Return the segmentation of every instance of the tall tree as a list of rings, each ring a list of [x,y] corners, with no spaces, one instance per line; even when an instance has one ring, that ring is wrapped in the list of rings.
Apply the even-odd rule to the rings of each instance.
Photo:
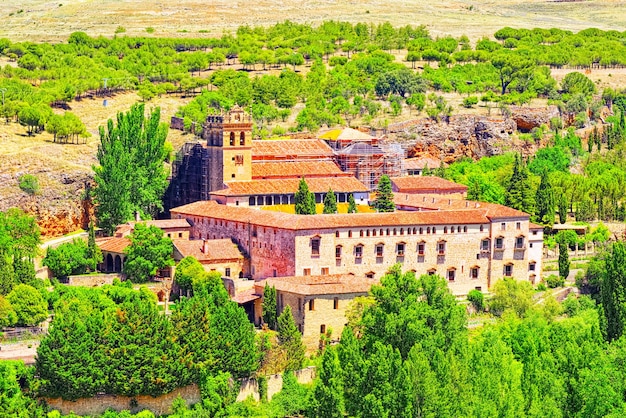
[[[386,175],[382,175],[379,180],[377,188],[376,195],[373,206],[375,207],[378,212],[395,212],[395,207],[392,188],[390,178]]]
[[[273,286],[271,287],[266,283],[263,294],[262,311],[262,316],[265,323],[267,323],[268,327],[273,330],[276,330],[277,324],[277,297],[276,288]]]
[[[322,363],[319,374],[319,378],[316,383],[313,393],[313,400],[306,415],[310,417],[331,418],[344,418],[343,380],[340,367],[336,351],[333,347],[329,347],[324,352],[322,359]]]
[[[97,246],[95,238],[95,226],[93,221],[90,221],[89,226],[87,248],[87,252],[86,256],[90,263],[89,267],[91,271],[96,271],[97,267],[103,260],[103,256],[101,251],[99,247]]]
[[[535,200],[536,202],[536,221],[544,225],[550,225],[554,224],[555,218],[555,200],[553,188],[549,180],[547,170],[543,170],[541,177],[541,182],[536,194]]]
[[[570,269],[569,250],[569,245],[575,245],[577,240],[576,235],[574,231],[569,230],[567,231],[561,231],[556,235],[555,239],[559,246],[559,253],[558,262],[559,272],[559,276],[565,279],[568,277]]]
[[[295,206],[295,213],[302,215],[311,215],[316,213],[315,200],[314,194],[310,191],[306,182],[304,178],[301,178],[298,190],[294,196]]]
[[[164,165],[166,155],[164,148],[167,131],[167,125],[160,123],[160,108],[155,108],[146,119],[144,104],[136,104],[126,113],[118,113],[116,125],[110,118],[106,128],[100,126],[100,142],[97,154],[99,165],[94,167],[96,187],[94,191],[98,224],[108,233],[112,233],[117,225],[131,219],[137,211],[143,216],[155,216],[163,207],[161,199],[167,186],[167,171]]]
[[[278,318],[277,324],[278,332],[278,339],[279,343],[286,353],[287,361],[286,370],[297,370],[301,368],[305,357],[305,347],[302,341],[301,335],[296,326],[291,310],[290,305],[287,305]]]
[[[530,182],[528,169],[521,155],[517,153],[514,164],[513,172],[508,184],[506,196],[506,205],[513,208],[530,214],[534,213],[534,199]]]
[[[127,256],[124,266],[124,271],[131,280],[138,282],[146,282],[156,275],[158,270],[170,266],[174,264],[172,257],[173,247],[171,239],[164,236],[163,231],[157,227],[153,226],[147,226],[141,223],[136,223],[130,236],[131,244],[124,250]]]
[[[326,214],[332,214],[337,213],[337,198],[335,194],[332,189],[329,189],[329,190],[325,195],[323,203],[323,213]]]
[[[606,328],[605,333],[607,340],[611,341],[619,339],[623,335],[624,325],[626,318],[626,247],[624,243],[620,241],[613,244],[605,260],[605,268],[601,278],[600,285],[602,306],[604,313]]]
[[[357,209],[353,194],[351,192],[348,196],[348,205],[347,212],[350,213],[357,213]]]

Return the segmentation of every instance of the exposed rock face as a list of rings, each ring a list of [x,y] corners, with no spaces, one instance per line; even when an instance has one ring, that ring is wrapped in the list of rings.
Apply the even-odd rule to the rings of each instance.
[[[526,154],[534,151],[536,144],[523,141],[515,144],[510,135],[517,129],[514,119],[492,118],[470,115],[455,115],[450,118],[449,122],[438,122],[428,119],[414,120],[390,126],[388,137],[392,140],[415,142],[414,146],[408,150],[408,157],[429,155],[449,163],[464,157],[476,159],[486,156],[496,155],[516,148]]]
[[[520,132],[529,132],[533,129],[538,127],[544,124],[548,125],[551,119],[555,117],[559,117],[559,112],[556,106],[552,105],[545,108],[514,107],[510,107],[511,114],[511,118],[515,121],[517,128]]]

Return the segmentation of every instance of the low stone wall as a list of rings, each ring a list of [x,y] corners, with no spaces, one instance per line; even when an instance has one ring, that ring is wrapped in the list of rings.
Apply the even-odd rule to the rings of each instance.
[[[120,278],[118,279],[123,280],[123,275],[117,273],[115,274],[79,275],[73,276],[69,276],[68,279],[67,284],[71,286],[77,286],[94,287],[101,286],[107,284],[112,284],[115,278]]]
[[[252,378],[248,379],[243,379],[241,383],[239,394],[236,401],[243,401],[251,396],[254,400],[259,401],[260,397],[258,389],[258,383],[256,379]],[[268,400],[270,400],[274,395],[282,390],[283,381],[281,373],[273,375],[267,376],[268,388]],[[311,366],[294,372],[296,378],[299,383],[304,384],[311,383],[315,377],[315,366]]]
[[[79,415],[85,415],[90,416],[103,414],[108,408],[117,411],[130,410],[133,414],[148,409],[158,416],[172,413],[171,406],[173,401],[179,396],[186,401],[187,405],[191,405],[197,403],[201,400],[199,389],[197,385],[190,385],[185,387],[175,389],[173,392],[157,397],[156,398],[148,395],[143,395],[132,397],[108,395],[98,395],[92,398],[84,398],[73,401],[64,400],[60,398],[49,398],[45,399],[50,408],[57,410],[66,415],[72,412]]]

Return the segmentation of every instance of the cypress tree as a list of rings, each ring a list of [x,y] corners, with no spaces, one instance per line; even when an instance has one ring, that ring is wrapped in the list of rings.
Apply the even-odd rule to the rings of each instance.
[[[515,159],[512,176],[511,177],[507,188],[506,199],[506,205],[512,208],[528,213],[534,213],[534,197],[531,193],[528,168],[526,166],[520,154],[518,154]]]
[[[266,283],[263,294],[262,310],[262,314],[263,320],[267,323],[269,328],[276,331],[277,321],[277,295],[276,290],[274,286],[271,287]]]
[[[390,178],[386,175],[382,175],[379,181],[376,193],[376,197],[374,202],[374,206],[378,212],[395,212],[395,205],[393,201],[393,193]]]
[[[351,192],[348,197],[348,207],[347,212],[350,213],[357,213],[357,209],[353,194]]]
[[[331,346],[323,352],[322,363],[319,373],[319,378],[316,384],[313,395],[313,401],[309,407],[307,416],[311,417],[328,418],[340,418],[344,417],[343,385],[339,363],[336,352]]]
[[[296,193],[294,198],[295,202],[295,213],[302,215],[310,215],[316,213],[315,203],[315,199],[314,194],[310,191],[306,182],[303,176],[300,181],[298,190]]]
[[[287,360],[286,370],[297,370],[301,368],[304,361],[305,353],[305,348],[302,342],[301,335],[296,326],[291,310],[290,305],[287,305],[278,318],[277,325],[279,344],[285,349]]]
[[[97,268],[97,265],[102,262],[103,258],[102,253],[100,249],[96,244],[95,235],[95,228],[92,220],[89,224],[88,243],[88,247],[86,256],[90,261],[90,270],[94,272]]]
[[[555,211],[554,192],[548,177],[548,172],[544,169],[541,178],[541,182],[536,194],[536,221],[544,225],[550,225],[554,224],[555,218]]]
[[[323,207],[323,213],[326,214],[332,214],[337,213],[337,199],[335,194],[332,189],[329,188],[329,190],[326,194],[324,198]]]

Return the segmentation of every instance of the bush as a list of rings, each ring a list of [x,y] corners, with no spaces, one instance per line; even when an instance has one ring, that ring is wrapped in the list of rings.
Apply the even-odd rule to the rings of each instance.
[[[18,179],[19,186],[21,190],[31,195],[35,195],[39,192],[39,188],[38,179],[34,175],[28,174],[23,174]]]
[[[564,278],[553,274],[545,278],[546,285],[550,288],[562,287],[565,283],[565,279]]]
[[[469,302],[473,305],[474,309],[478,312],[480,312],[484,310],[484,296],[482,292],[478,290],[474,289],[468,293],[467,298]]]
[[[463,106],[466,108],[471,108],[478,103],[478,97],[474,96],[470,96],[463,99]]]

